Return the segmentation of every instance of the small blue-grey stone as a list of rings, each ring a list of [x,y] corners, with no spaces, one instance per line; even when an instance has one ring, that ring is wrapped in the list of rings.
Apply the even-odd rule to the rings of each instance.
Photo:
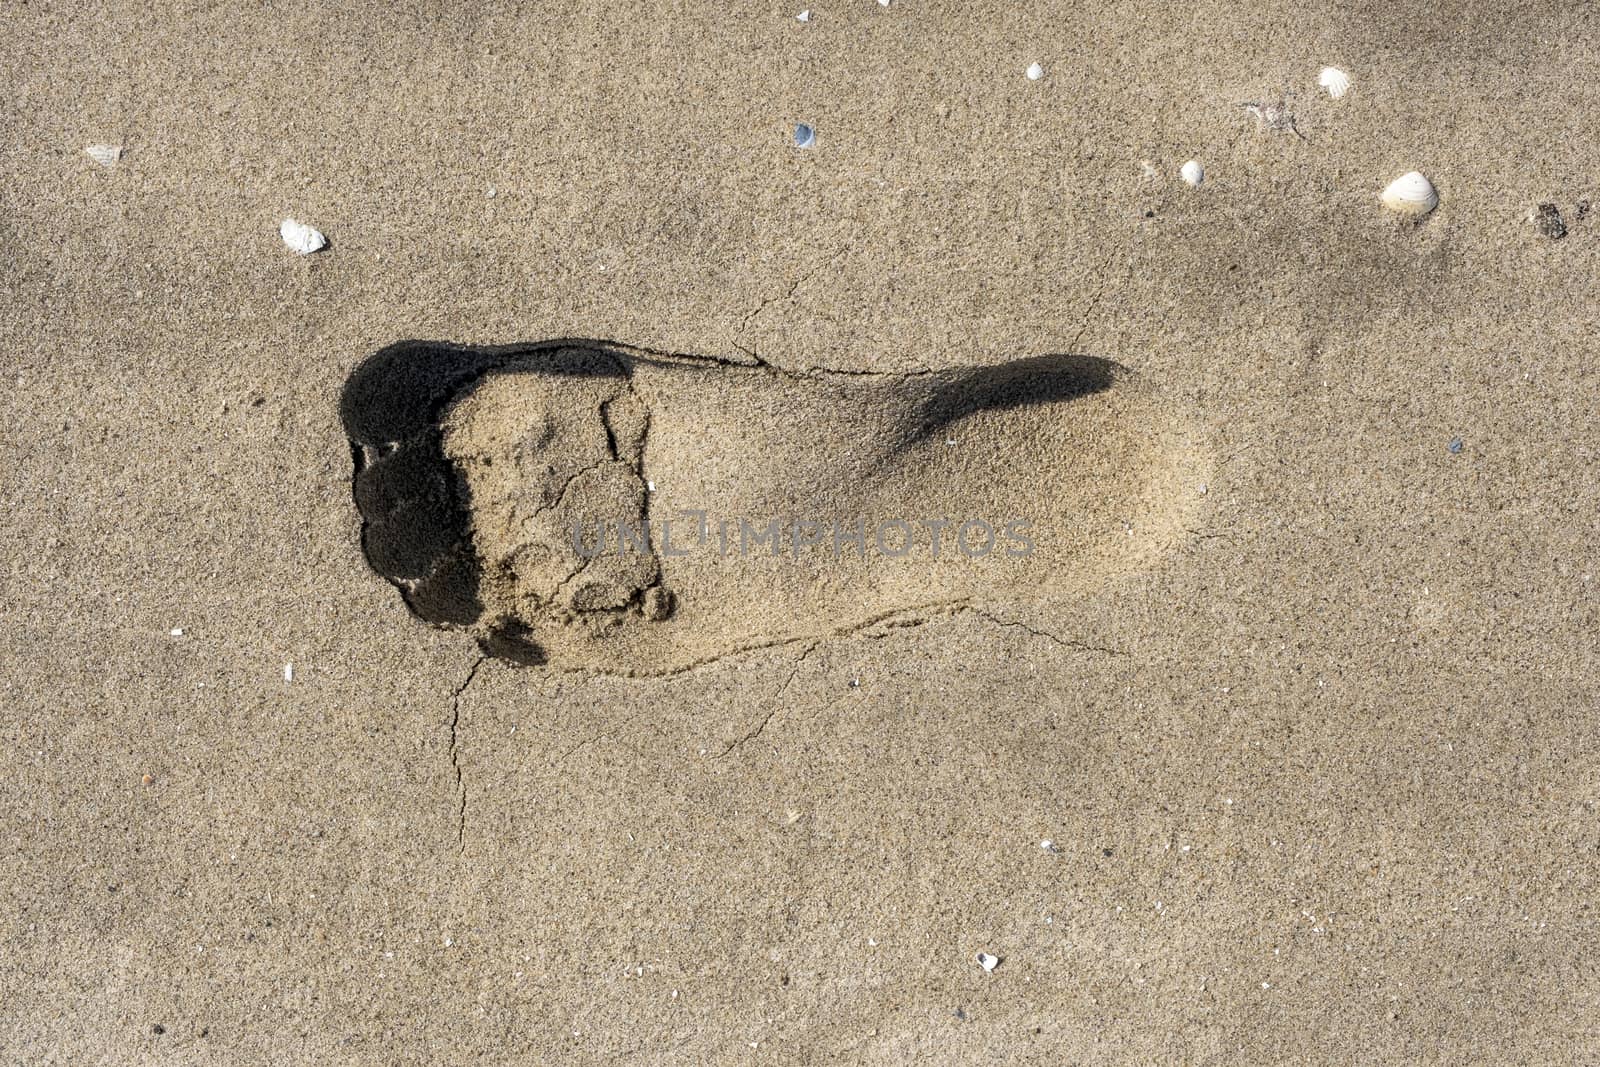
[[[1452,454],[1459,454],[1463,448],[1463,442],[1461,438],[1457,437],[1451,440],[1447,447],[1448,451]]]
[[[794,143],[797,148],[804,149],[813,147],[815,140],[815,130],[810,124],[800,123],[795,126],[794,133]]]

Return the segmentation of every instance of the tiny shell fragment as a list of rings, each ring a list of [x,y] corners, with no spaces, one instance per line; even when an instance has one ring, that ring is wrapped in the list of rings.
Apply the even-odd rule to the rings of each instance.
[[[1303,138],[1297,128],[1293,114],[1289,111],[1287,102],[1281,100],[1274,102],[1255,102],[1242,104],[1243,109],[1256,118],[1263,128],[1274,131],[1288,130]]]
[[[1040,63],[1034,62],[1026,69],[1026,77],[1030,80],[1038,80],[1043,77],[1044,71]]]
[[[114,166],[120,159],[123,153],[122,147],[118,145],[100,144],[90,144],[84,151],[92,159],[101,166],[108,167]]]
[[[1201,164],[1196,160],[1190,159],[1180,167],[1180,178],[1191,187],[1197,187],[1204,181],[1204,170]]]
[[[984,952],[979,952],[976,957],[977,963],[987,972],[993,972],[1001,961],[998,957]]]
[[[280,226],[280,234],[285,245],[298,254],[305,255],[313,253],[327,246],[327,241],[324,235],[314,228],[291,218],[283,220]]]
[[[1553,240],[1563,239],[1567,233],[1567,228],[1558,208],[1554,203],[1541,203],[1532,217],[1535,226],[1539,233]]]

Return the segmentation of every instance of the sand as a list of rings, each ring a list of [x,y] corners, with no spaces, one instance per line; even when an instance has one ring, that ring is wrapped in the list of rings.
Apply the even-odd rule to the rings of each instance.
[[[1594,325],[1600,123],[1594,28],[1559,6],[997,5],[866,1],[811,9],[669,5],[586,8],[17,4],[0,34],[0,329],[5,365],[3,690],[13,767],[1,786],[10,860],[0,878],[0,1058],[16,1063],[1592,1062],[1596,1056],[1596,525]],[[574,337],[708,361],[696,382],[653,380],[651,427],[677,429],[635,472],[743,507],[775,489],[842,514],[890,499],[962,508],[1030,487],[1082,536],[1051,581],[929,572],[931,598],[963,609],[906,613],[907,574],[814,571],[832,588],[704,565],[666,620],[630,619],[622,645],[581,633],[532,667],[481,650],[478,630],[423,623],[365,557],[341,396],[362,360],[400,340],[513,347]],[[1111,389],[992,412],[965,465],[927,453],[869,464],[897,494],[872,493],[833,462],[873,411],[893,426],[915,383],[1060,354],[1107,361],[1148,399]],[[1413,168],[1432,179],[1441,205],[1418,224],[1383,210],[1378,192]],[[329,248],[298,257],[278,237],[285,217],[324,231]],[[532,408],[527,374],[503,384],[489,423]],[[894,622],[859,627],[858,578]],[[1294,128],[1269,129],[1239,105],[1283,104]],[[1330,63],[1353,78],[1338,102],[1315,85]],[[513,564],[505,604],[543,603]],[[494,439],[468,426],[461,457]],[[109,167],[83,149],[122,145]]]

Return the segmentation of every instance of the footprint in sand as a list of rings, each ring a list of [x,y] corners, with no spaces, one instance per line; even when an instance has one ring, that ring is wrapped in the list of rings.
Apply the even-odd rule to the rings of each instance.
[[[909,620],[943,610],[1085,593],[1109,577],[1143,567],[1180,540],[1210,465],[1196,420],[1110,360],[1078,355],[1039,356],[995,367],[906,374],[805,373],[648,351],[602,342],[567,340],[497,349],[406,341],[378,351],[352,372],[340,407],[355,459],[354,489],[366,558],[422,620],[473,631],[489,653],[520,662],[641,674],[675,671],[733,651]]]

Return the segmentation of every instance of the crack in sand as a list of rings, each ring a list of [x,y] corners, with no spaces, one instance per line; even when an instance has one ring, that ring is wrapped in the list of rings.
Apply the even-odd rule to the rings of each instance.
[[[1090,299],[1084,313],[1079,327],[1067,348],[1067,352],[1078,352],[1079,343],[1093,321],[1094,315],[1100,304],[1111,281],[1111,270],[1119,253],[1113,250],[1102,269],[1102,280]],[[1121,254],[1128,256],[1128,273],[1131,278],[1133,268],[1133,260],[1130,254],[1133,245],[1137,240],[1139,231],[1135,230],[1130,236],[1127,248],[1121,249]]]
[[[754,358],[759,359],[754,350],[741,344],[737,339],[747,331],[751,323],[758,317],[772,304],[781,300],[786,303],[793,298],[801,285],[810,275],[796,279],[791,285],[787,292],[781,296],[771,296],[763,298],[758,306],[744,316],[735,332],[734,346]]]
[[[450,758],[459,797],[458,820],[458,853],[465,855],[465,831],[468,797],[459,760],[458,731],[460,716],[460,699],[476,678],[478,671],[490,657],[486,655],[480,655],[473,664],[464,680],[452,693],[452,716],[450,724]]]
[[[602,731],[592,736],[584,739],[573,745],[558,755],[555,761],[556,766],[564,763],[577,752],[605,738],[610,731]]]
[[[728,743],[716,758],[721,759],[737,748],[759,737],[783,706],[776,704],[754,729]],[[819,645],[821,640],[812,640],[796,659],[792,668],[785,680],[780,684],[772,699],[776,701],[785,693],[797,674],[802,664]]]
[[[742,344],[739,339],[749,328],[752,322],[762,314],[770,305],[780,302],[787,303],[793,299],[801,286],[823,271],[832,267],[851,247],[846,244],[822,263],[817,264],[793,281],[785,294],[765,297],[756,308],[745,314],[734,331],[732,343],[734,347],[762,365],[781,370],[762,359],[753,347]]]
[[[670,752],[658,752],[650,753],[624,740],[621,732],[633,724],[644,712],[639,712],[628,716],[611,728],[602,730],[571,745],[556,756],[551,765],[558,768],[577,753],[603,742],[610,743],[632,752],[642,760],[659,762],[664,760],[682,763],[682,758]]]
[[[551,502],[541,505],[528,515],[529,519],[537,518],[549,511],[562,505],[573,484],[580,478],[612,462],[617,462],[613,457],[597,461],[584,467],[567,478]]]
[[[829,375],[848,377],[888,377],[902,379],[922,377],[938,373],[935,369],[923,367],[897,371],[883,371],[860,369],[846,369],[816,366],[809,366],[788,373],[801,378]]]
[[[1091,644],[1075,638],[1064,638],[1051,632],[1038,629],[1022,621],[1003,619],[971,604],[963,605],[963,610],[970,612],[998,626],[1005,628],[1019,628],[1034,636],[1049,640],[1062,647],[1085,652],[1093,652],[1120,657],[1130,657],[1130,653],[1124,650]]]
[[[824,633],[755,641],[698,659],[673,669],[653,673],[633,671],[608,672],[627,677],[668,679],[678,677],[717,665],[723,660],[737,657],[748,653],[803,643],[818,644],[826,640],[849,637],[879,625],[895,628],[922,626],[939,618],[954,616],[965,606],[965,600],[945,600],[886,611],[861,622],[839,627]],[[563,670],[567,673],[588,674],[588,669],[551,667],[552,670]],[[929,616],[915,616],[918,611],[930,612]]]

